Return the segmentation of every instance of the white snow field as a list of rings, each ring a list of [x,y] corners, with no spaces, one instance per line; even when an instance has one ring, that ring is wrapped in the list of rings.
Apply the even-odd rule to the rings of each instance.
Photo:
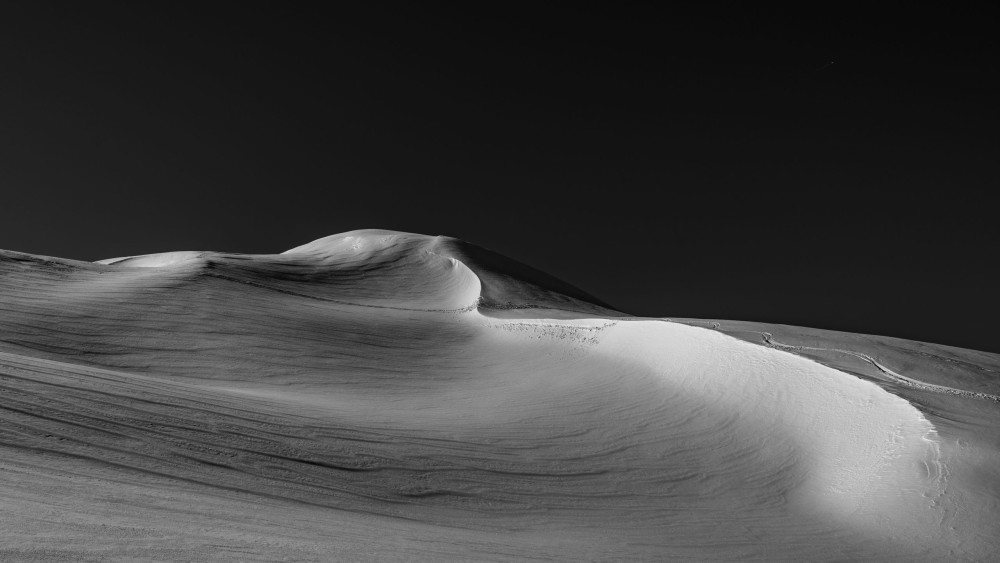
[[[454,239],[385,231],[359,231],[331,236],[278,255],[178,252],[89,263],[1,251],[0,266],[0,561],[202,561],[787,560],[998,560],[1000,532],[1000,356],[893,339],[747,323],[633,318],[611,310],[579,290],[523,265]]]

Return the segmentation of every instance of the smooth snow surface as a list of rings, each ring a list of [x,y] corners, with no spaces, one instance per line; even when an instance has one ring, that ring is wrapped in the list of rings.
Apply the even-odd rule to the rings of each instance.
[[[893,560],[990,559],[1000,548],[998,404],[989,397],[946,393],[801,357],[792,344],[733,338],[716,322],[703,328],[666,320],[629,318],[550,276],[460,241],[387,231],[358,231],[325,238],[274,256],[183,251],[89,263],[0,251],[0,560],[231,560],[236,561],[427,560]],[[972,366],[950,383],[995,380],[995,357],[969,351]],[[877,347],[862,353],[881,365]]]

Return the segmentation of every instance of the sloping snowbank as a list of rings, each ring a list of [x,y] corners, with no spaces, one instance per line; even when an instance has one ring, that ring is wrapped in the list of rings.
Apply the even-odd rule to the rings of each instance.
[[[985,444],[956,449],[913,404],[868,381],[777,349],[746,343],[713,331],[659,320],[595,314],[582,295],[553,297],[560,283],[537,274],[519,287],[512,270],[483,271],[501,261],[452,241],[377,230],[336,235],[273,257],[198,252],[95,265],[13,253],[0,253],[0,474],[0,555],[9,558],[159,560],[167,558],[254,560],[298,559],[494,560],[499,559],[614,560],[711,559],[816,560],[986,558],[998,548],[997,538],[968,523],[998,513],[976,464],[996,454]],[[490,279],[490,302],[515,305],[475,310],[484,290],[481,279]],[[454,249],[485,258],[470,268],[449,252]]]

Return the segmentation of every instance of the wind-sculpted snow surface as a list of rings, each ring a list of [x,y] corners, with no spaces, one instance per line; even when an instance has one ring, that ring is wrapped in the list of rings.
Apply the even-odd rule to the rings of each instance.
[[[322,239],[276,256],[181,252],[87,263],[8,252],[0,253],[0,498],[0,560],[407,560],[872,560],[988,559],[998,549],[996,443],[970,439],[974,423],[963,419],[940,433],[934,420],[965,409],[968,395],[936,396],[934,413],[868,379],[777,349],[686,324],[626,317],[571,286],[523,265],[456,240],[382,231],[359,231]],[[981,400],[976,423],[997,432],[996,403]]]

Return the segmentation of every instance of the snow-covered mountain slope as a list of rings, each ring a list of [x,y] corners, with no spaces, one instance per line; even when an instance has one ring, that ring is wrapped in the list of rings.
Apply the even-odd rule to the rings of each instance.
[[[729,559],[804,560],[988,558],[999,549],[998,405],[989,393],[996,356],[949,351],[973,372],[932,384],[979,394],[951,393],[815,362],[774,335],[748,342],[707,327],[624,316],[568,284],[485,250],[453,239],[382,231],[358,231],[328,237],[278,255],[177,252],[88,263],[9,252],[0,253],[0,510],[0,559],[71,560],[600,560]]]

